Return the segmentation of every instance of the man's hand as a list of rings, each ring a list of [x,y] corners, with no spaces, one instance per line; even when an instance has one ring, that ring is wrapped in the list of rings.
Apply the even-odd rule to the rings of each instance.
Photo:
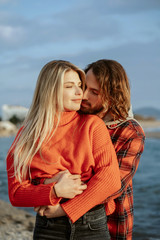
[[[46,216],[48,218],[54,218],[59,217],[67,215],[66,214],[62,208],[60,204],[53,206],[43,206],[34,208],[34,211],[38,213],[39,213],[40,216]]]
[[[54,182],[58,182],[62,175],[70,171],[66,170],[63,170],[65,171],[61,171],[53,176],[52,178],[47,178],[44,180],[44,184],[49,184]]]

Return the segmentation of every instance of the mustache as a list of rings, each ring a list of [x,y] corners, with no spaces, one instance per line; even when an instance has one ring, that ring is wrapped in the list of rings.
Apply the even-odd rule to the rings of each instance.
[[[82,100],[82,103],[84,103],[89,106],[91,107],[91,104],[86,100]]]

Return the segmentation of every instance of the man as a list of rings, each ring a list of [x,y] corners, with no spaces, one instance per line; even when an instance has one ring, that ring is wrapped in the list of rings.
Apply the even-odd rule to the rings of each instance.
[[[117,61],[103,59],[92,63],[85,69],[86,75],[86,88],[84,92],[83,100],[81,106],[81,110],[83,113],[96,114],[103,119],[109,131],[118,159],[121,178],[121,188],[118,192],[111,196],[105,201],[106,209],[109,202],[114,199],[116,206],[115,212],[107,216],[108,220],[108,225],[111,237],[111,239],[132,240],[133,222],[133,196],[132,179],[137,169],[142,151],[143,153],[145,136],[141,127],[130,112],[130,88],[128,79],[124,69]],[[48,217],[54,217],[63,215],[65,212],[59,213],[59,212],[54,215],[54,206],[52,209],[48,209]],[[39,207],[36,211],[43,215],[45,207],[39,210]]]
[[[116,152],[120,170],[121,178],[121,190],[106,200],[106,204],[113,198],[116,204],[116,209],[114,213],[108,216],[108,225],[111,237],[111,239],[119,239],[128,240],[132,239],[133,223],[133,196],[132,179],[137,169],[142,151],[143,153],[145,136],[143,130],[136,120],[135,120],[129,115],[130,103],[130,88],[128,79],[125,71],[121,65],[117,61],[103,59],[92,63],[85,69],[86,75],[86,86],[81,107],[81,111],[87,113],[96,114],[103,119],[109,131]]]

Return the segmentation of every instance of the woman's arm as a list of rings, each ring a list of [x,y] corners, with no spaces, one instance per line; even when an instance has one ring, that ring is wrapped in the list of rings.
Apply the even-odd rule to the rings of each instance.
[[[100,203],[120,189],[121,187],[120,175],[118,163],[115,151],[111,142],[110,136],[107,130],[105,124],[96,129],[96,131],[92,132],[93,155],[95,162],[95,166],[91,166],[93,167],[94,174],[88,182],[87,185],[87,189],[81,194],[61,204],[61,206],[71,220],[73,222],[74,222],[96,205],[100,204]],[[95,144],[97,140],[101,140],[99,144]]]
[[[48,205],[54,205],[58,204],[62,197],[67,198],[71,198],[78,194],[81,194],[86,187],[86,185],[83,185],[80,179],[80,175],[72,175],[67,171],[63,172],[65,173],[59,175],[59,179],[58,183],[56,178],[54,179],[48,180],[48,184],[41,184],[36,185],[32,184],[30,180],[25,180],[21,183],[16,179],[14,175],[13,162],[13,155],[11,152],[7,157],[7,162],[8,184],[8,189],[10,201],[13,206],[22,207],[34,207]],[[46,182],[47,183],[47,179]]]
[[[69,200],[68,201],[61,204],[61,206],[73,223],[77,220],[88,211],[96,205],[97,205],[103,202],[104,200],[115,192],[119,190],[121,186],[119,170],[115,165],[112,166],[108,166],[97,169],[94,176],[91,178],[87,185],[87,189],[80,195],[78,195],[74,198]]]
[[[14,175],[13,162],[13,154],[9,154],[7,158],[7,163],[8,183],[8,188],[9,198],[12,205],[18,207],[34,207],[42,205],[52,205],[57,204],[60,200],[61,198],[54,197],[54,189],[53,189],[56,182],[51,183],[47,185],[41,184],[37,185],[33,185],[30,180],[25,180],[20,183],[15,177]]]
[[[94,124],[94,130],[89,133],[93,134],[90,136],[92,145],[92,149],[93,157],[95,162],[95,166],[93,167],[94,175],[90,179],[87,184],[87,189],[80,195],[61,204],[62,207],[72,222],[74,222],[78,219],[88,211],[95,206],[102,203],[105,199],[117,192],[121,187],[120,173],[117,159],[115,151],[108,131],[104,123],[99,120],[99,124],[97,125]]]
[[[117,160],[115,165],[112,161],[113,160],[113,158],[108,166],[103,167],[95,169],[95,173],[93,177],[91,178],[87,184],[87,189],[81,194],[74,197],[74,198],[67,201],[61,204],[59,204],[55,206],[43,206],[35,209],[35,211],[39,213],[41,216],[45,216],[44,215],[48,218],[58,217],[68,215],[68,216],[71,220],[73,223],[79,219],[79,218],[96,205],[97,205],[103,202],[107,197],[111,195],[115,192],[120,189],[121,186],[120,181],[120,175]]]

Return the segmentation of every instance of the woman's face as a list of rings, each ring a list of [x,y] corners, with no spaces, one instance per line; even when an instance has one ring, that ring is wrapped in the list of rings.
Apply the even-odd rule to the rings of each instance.
[[[64,76],[63,96],[64,111],[78,111],[80,108],[81,103],[83,95],[83,92],[81,87],[82,83],[79,77],[78,73],[72,70],[71,70],[67,72],[66,72]]]

